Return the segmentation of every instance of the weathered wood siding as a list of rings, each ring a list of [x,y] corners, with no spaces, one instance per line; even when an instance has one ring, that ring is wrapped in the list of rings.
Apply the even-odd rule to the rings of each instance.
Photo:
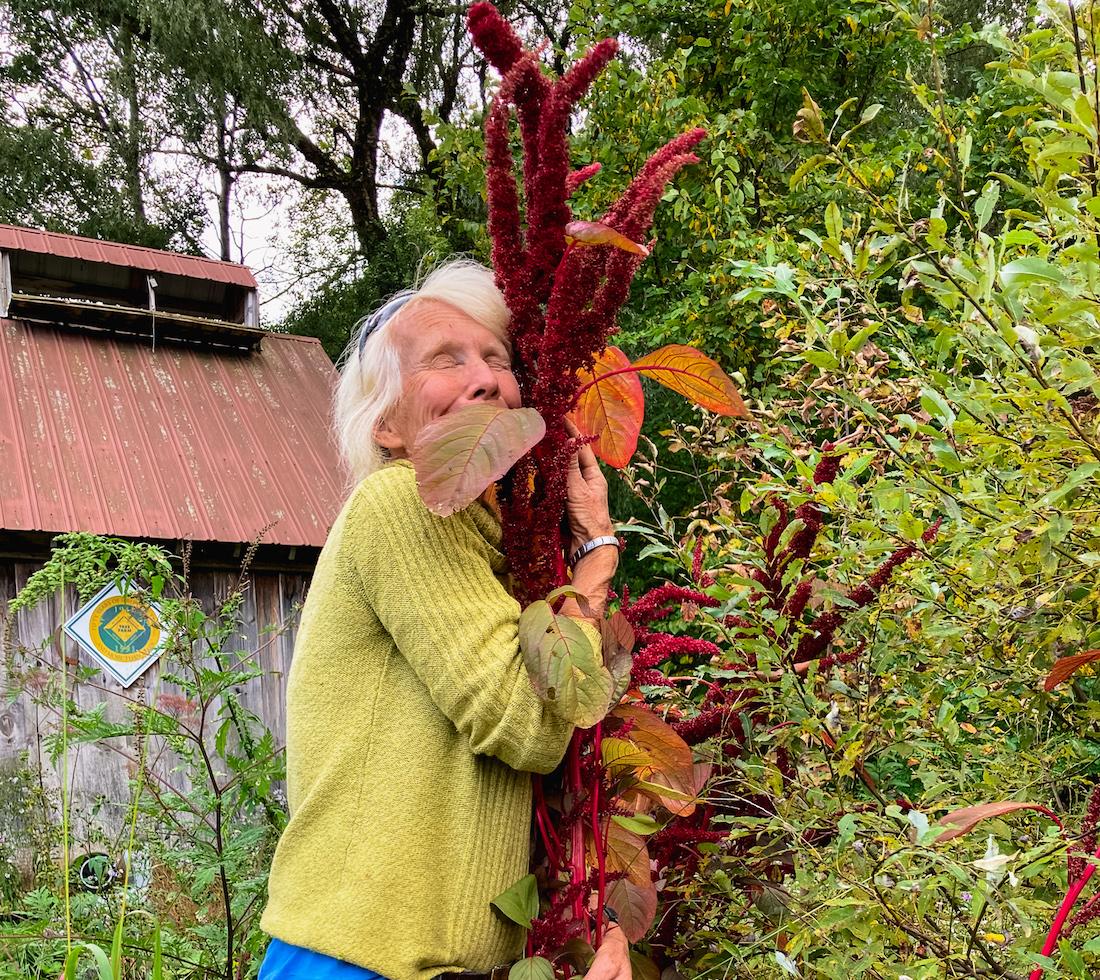
[[[277,745],[282,746],[285,734],[285,680],[291,661],[299,611],[313,570],[305,567],[295,571],[255,570],[250,575],[241,614],[237,642],[229,648],[242,654],[257,650],[256,661],[265,671],[240,691],[241,701],[274,732]],[[104,834],[113,840],[124,827],[131,795],[129,780],[135,748],[130,738],[119,738],[112,744],[70,745],[67,763],[71,792],[74,841],[90,840]],[[39,767],[48,788],[60,786],[61,763],[51,764],[43,739],[59,727],[58,713],[36,704],[28,691],[19,692],[13,703],[0,703],[0,770],[15,765],[25,753],[32,768]],[[42,677],[60,671],[62,625],[79,606],[75,590],[68,590],[63,603],[60,596],[15,615],[13,636],[23,662],[38,659],[43,667]],[[179,690],[161,679],[163,658],[127,689],[100,674],[93,683],[75,684],[74,701],[88,709],[105,701],[108,720],[127,720],[132,702],[142,696],[148,704]],[[191,573],[191,588],[209,612],[228,595],[239,579],[236,571],[194,569]],[[4,610],[39,565],[34,562],[0,558],[0,609]],[[184,791],[188,788],[183,775],[172,771],[178,761],[160,738],[150,741],[148,763],[154,783],[161,780]],[[95,665],[67,636],[63,643],[69,661]],[[0,659],[5,689],[9,686],[4,662]]]

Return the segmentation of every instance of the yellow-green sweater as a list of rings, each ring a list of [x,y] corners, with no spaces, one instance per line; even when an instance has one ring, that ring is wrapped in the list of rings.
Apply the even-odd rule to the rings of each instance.
[[[393,980],[426,980],[442,972],[486,969],[521,955],[522,932],[491,907],[490,901],[529,870],[531,772],[548,773],[561,761],[573,731],[533,693],[517,644],[518,605],[501,582],[506,569],[498,520],[479,502],[446,519],[430,514],[419,498],[411,465],[399,460],[366,478],[346,502],[321,553],[306,602],[287,686],[287,760],[290,819],[275,853],[262,928],[285,941],[365,967]]]

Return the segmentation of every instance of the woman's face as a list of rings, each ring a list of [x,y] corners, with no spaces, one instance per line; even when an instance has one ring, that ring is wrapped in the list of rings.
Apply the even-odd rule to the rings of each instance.
[[[490,330],[456,308],[434,300],[426,300],[400,312],[393,328],[402,371],[402,395],[377,426],[375,436],[377,443],[398,458],[407,457],[421,430],[431,421],[459,408],[480,403],[516,409],[521,403],[519,389],[511,370],[511,360],[506,347]]]

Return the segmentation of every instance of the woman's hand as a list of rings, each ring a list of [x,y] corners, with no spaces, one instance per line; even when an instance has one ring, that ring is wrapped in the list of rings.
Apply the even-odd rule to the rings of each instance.
[[[571,531],[570,554],[586,542],[596,537],[613,535],[614,527],[609,514],[607,484],[591,447],[586,445],[581,447],[571,463],[567,479],[567,514]],[[571,583],[587,600],[588,607],[583,609],[573,597],[565,598],[560,610],[563,614],[586,620],[597,626],[604,610],[608,590],[618,565],[618,549],[609,545],[595,549],[581,558],[573,571]],[[580,434],[575,426],[566,419],[566,429],[573,438]]]
[[[585,976],[585,980],[631,980],[632,975],[629,954],[629,946],[621,928],[611,923],[606,930],[589,970]]]
[[[591,446],[586,445],[581,447],[571,462],[567,477],[567,514],[572,537],[570,553],[591,539],[601,536],[613,534],[613,525],[609,513],[607,484]],[[580,433],[572,422],[565,420],[566,431],[574,438]]]

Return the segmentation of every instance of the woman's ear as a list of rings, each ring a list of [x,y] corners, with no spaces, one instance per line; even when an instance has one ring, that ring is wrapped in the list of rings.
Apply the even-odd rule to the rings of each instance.
[[[392,452],[402,449],[404,444],[401,437],[386,418],[381,418],[376,425],[373,434],[375,442],[381,447]]]

